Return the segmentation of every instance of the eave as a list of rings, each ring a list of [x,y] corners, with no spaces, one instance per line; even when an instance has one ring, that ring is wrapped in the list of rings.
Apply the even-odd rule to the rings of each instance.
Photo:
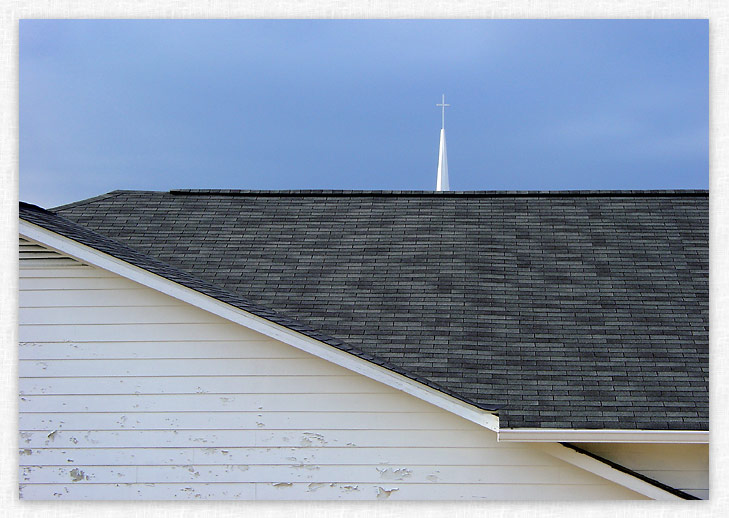
[[[663,430],[636,430],[614,429],[600,429],[596,430],[586,429],[521,429],[499,428],[498,433],[498,441],[503,442],[537,442],[607,443],[624,443],[685,444],[702,444],[709,443],[709,431]]]

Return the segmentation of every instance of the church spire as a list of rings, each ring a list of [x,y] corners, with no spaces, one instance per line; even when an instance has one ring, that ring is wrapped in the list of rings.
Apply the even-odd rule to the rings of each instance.
[[[445,108],[446,107],[451,105],[445,103],[445,98],[443,94],[442,99],[442,103],[435,105],[442,108],[442,125],[440,135],[439,156],[438,163],[436,191],[449,191],[449,185],[447,159],[446,144],[444,124]]]

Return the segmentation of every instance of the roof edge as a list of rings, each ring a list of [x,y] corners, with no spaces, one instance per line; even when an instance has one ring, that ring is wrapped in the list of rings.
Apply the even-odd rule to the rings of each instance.
[[[710,191],[693,189],[637,190],[546,190],[465,191],[385,190],[248,190],[225,189],[174,189],[169,191],[170,195],[185,196],[220,196],[243,197],[249,196],[272,197],[477,197],[481,198],[512,197],[698,197],[708,197]]]
[[[697,497],[663,483],[610,460],[569,443],[561,442],[562,446],[569,448],[580,454],[585,455],[605,464],[612,468],[645,482],[682,499],[687,500],[702,500]]]
[[[687,499],[699,499],[642,475],[620,465],[574,446],[568,443],[551,442],[533,445],[544,453],[630,490],[636,492],[653,500],[676,501]]]
[[[115,190],[110,192],[85,199],[73,202],[55,207],[51,210],[63,210],[74,207],[79,206],[113,197],[128,191],[119,190]],[[24,204],[44,210],[47,210],[35,205],[24,202],[19,203]]]
[[[530,443],[549,442],[591,442],[614,443],[691,444],[709,444],[709,432],[701,430],[656,430],[626,429],[559,429],[537,428],[528,429],[500,428],[498,435],[498,442],[526,442]]]

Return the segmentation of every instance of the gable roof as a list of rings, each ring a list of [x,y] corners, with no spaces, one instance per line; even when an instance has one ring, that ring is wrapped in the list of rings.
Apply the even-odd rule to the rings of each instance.
[[[306,328],[367,354],[483,409],[500,407],[500,428],[708,430],[708,196],[706,191],[471,192],[467,193],[306,191],[184,191],[160,192],[116,191],[110,194],[55,209],[58,213],[99,234],[113,236],[136,251],[170,265],[211,286],[305,324]]]
[[[145,255],[117,241],[87,229],[40,207],[20,201],[19,215],[21,219],[56,233],[161,277],[244,311],[331,346],[388,370],[404,376],[471,405],[476,404],[449,390],[380,358],[375,357],[332,337],[327,336],[307,325],[250,302],[244,298],[207,282],[156,259]],[[497,408],[481,408],[489,412]]]

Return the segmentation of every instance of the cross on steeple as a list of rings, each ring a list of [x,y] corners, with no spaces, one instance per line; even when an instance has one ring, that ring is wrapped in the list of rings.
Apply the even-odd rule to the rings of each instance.
[[[445,103],[445,97],[443,93],[442,98],[442,103],[435,105],[442,108],[442,129],[444,129],[444,121],[445,107],[449,107],[451,105]]]
[[[442,108],[442,126],[440,134],[440,140],[438,164],[436,191],[448,191],[449,189],[448,169],[444,123],[445,106],[446,107],[451,105],[445,103],[445,96],[443,94],[441,103],[436,105]]]

